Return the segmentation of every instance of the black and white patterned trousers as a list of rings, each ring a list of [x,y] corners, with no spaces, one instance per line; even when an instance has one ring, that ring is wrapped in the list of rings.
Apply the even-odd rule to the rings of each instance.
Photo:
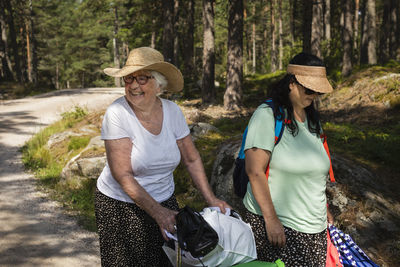
[[[99,236],[100,244],[101,263],[103,267],[132,267],[137,266],[150,267],[172,266],[169,261],[162,248],[164,241],[157,223],[145,211],[141,209],[135,204],[116,200],[107,196],[96,190],[95,195],[95,206],[96,222]],[[160,204],[165,207],[174,210],[178,210],[178,204],[174,195]]]
[[[327,240],[327,230],[322,231],[321,233],[311,234],[302,233],[286,227],[284,227],[286,238],[286,243],[285,247],[280,248],[272,245],[268,240],[268,238],[265,226],[265,222],[263,216],[254,214],[246,210],[244,218],[244,221],[250,224],[254,234],[256,245],[258,260],[273,262],[280,258],[283,261],[286,267],[324,267],[326,264]]]

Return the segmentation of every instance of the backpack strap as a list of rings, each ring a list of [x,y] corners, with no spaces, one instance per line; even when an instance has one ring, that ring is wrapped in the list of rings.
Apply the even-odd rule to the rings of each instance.
[[[327,154],[329,158],[330,164],[330,168],[329,172],[330,180],[331,182],[335,182],[335,179],[333,171],[331,158],[328,145],[327,142],[327,137],[325,133],[322,133],[320,136],[321,140],[322,138],[323,145]]]
[[[276,115],[274,111],[274,117],[275,125],[274,130],[275,128],[275,141],[274,146],[276,146],[280,141],[282,137],[285,125],[285,124],[289,122],[290,123],[287,119],[283,120],[282,116],[280,115]],[[273,110],[274,110],[274,104],[272,100],[273,99],[268,99],[263,102],[266,104]],[[266,170],[266,178],[268,181],[269,174],[269,161]],[[281,106],[280,108],[279,106],[281,114],[285,114]]]

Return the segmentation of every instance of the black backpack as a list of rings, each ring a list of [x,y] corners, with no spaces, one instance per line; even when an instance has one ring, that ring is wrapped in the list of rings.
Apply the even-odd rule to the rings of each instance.
[[[190,252],[192,256],[197,258],[204,256],[213,250],[217,245],[219,240],[217,232],[204,220],[203,216],[199,213],[193,210],[189,206],[185,206],[176,216],[176,221],[178,241],[180,247],[185,250]]]

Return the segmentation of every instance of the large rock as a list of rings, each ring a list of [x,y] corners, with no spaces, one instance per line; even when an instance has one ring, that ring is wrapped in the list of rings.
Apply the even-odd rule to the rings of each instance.
[[[75,177],[82,178],[86,178],[97,179],[104,167],[107,161],[105,153],[103,155],[92,157],[83,157],[85,151],[92,150],[97,150],[104,147],[104,141],[100,139],[100,136],[94,136],[90,141],[87,147],[79,154],[71,159],[62,170],[61,177],[64,179],[69,179]]]
[[[232,176],[234,167],[234,162],[240,148],[241,140],[238,140],[232,143],[230,142],[222,144],[219,150],[213,168],[212,175],[210,179],[210,184],[213,190],[217,197],[222,199],[228,202],[234,209],[243,214],[244,208],[241,198],[237,197],[234,192],[233,185],[233,180]]]

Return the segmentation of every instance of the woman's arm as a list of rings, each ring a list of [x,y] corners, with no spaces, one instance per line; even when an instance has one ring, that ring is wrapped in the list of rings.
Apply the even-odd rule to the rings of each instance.
[[[265,222],[269,242],[273,245],[281,247],[285,245],[286,239],[283,226],[277,216],[273,205],[269,187],[265,173],[268,163],[270,159],[271,153],[262,149],[252,148],[245,151],[245,163],[246,169],[254,196],[261,209]]]
[[[226,208],[231,208],[226,202],[217,198],[212,191],[207,179],[201,158],[198,152],[193,143],[192,139],[190,135],[189,135],[179,140],[177,140],[177,144],[180,150],[182,156],[182,160],[186,167],[194,182],[196,186],[200,191],[209,206],[219,207],[224,214]]]
[[[115,180],[120,184],[122,188],[134,202],[155,220],[159,226],[162,234],[165,239],[168,240],[164,232],[164,229],[172,233],[175,232],[174,226],[175,222],[175,216],[177,212],[163,207],[153,198],[146,191],[134,178],[133,171],[131,165],[131,157],[132,143],[129,138],[121,138],[123,139],[109,140],[105,140],[105,145],[108,164]]]

